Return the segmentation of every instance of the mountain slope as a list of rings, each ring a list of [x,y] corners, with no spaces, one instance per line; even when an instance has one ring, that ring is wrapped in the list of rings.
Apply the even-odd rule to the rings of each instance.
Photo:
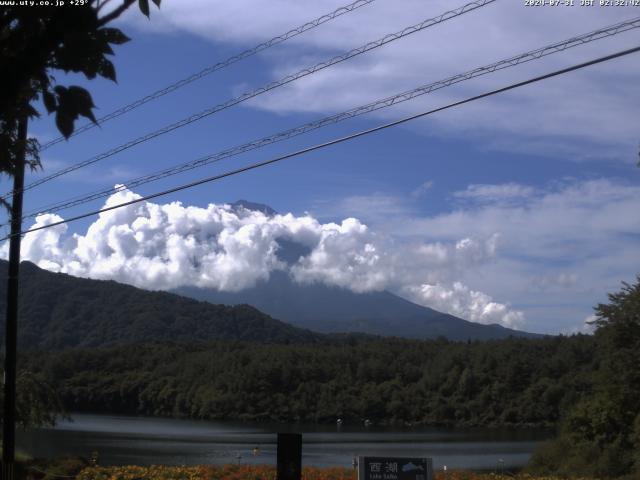
[[[47,272],[28,262],[21,263],[19,326],[19,347],[29,349],[51,349],[121,345],[149,342],[169,342],[194,343],[215,340],[241,340],[265,343],[315,343],[323,336],[278,321],[248,305],[232,306],[216,305],[164,292],[151,292],[115,282],[77,278],[69,275]],[[6,304],[6,282],[0,283],[0,321],[4,324]],[[8,266],[7,261],[0,261],[0,278],[6,278]],[[4,327],[1,327],[0,337],[4,337]]]
[[[425,339],[443,336],[451,340],[485,340],[506,338],[510,336],[529,337],[540,337],[541,335],[508,329],[496,324],[484,325],[468,321],[415,304],[387,291],[358,294],[346,289],[328,286],[319,283],[308,285],[297,284],[283,271],[273,271],[268,281],[260,283],[254,287],[237,292],[224,292],[194,287],[176,288],[176,293],[216,304],[250,304],[274,317],[295,325],[321,332],[360,332],[377,335]],[[279,237],[277,255],[280,261],[291,266],[310,253],[309,247]],[[270,216],[278,213],[268,205],[240,200],[232,204],[234,208],[258,211]]]
[[[499,325],[482,325],[412,303],[387,291],[357,294],[345,289],[318,284],[305,285],[294,283],[285,272],[273,272],[269,281],[260,283],[252,288],[237,292],[221,292],[216,290],[186,287],[175,290],[176,293],[216,304],[249,304],[268,314],[294,325],[322,332],[361,332],[378,335],[426,339],[443,336],[451,340],[482,340],[506,338],[510,336],[535,337],[539,335],[504,328]],[[286,255],[287,248],[280,248]]]

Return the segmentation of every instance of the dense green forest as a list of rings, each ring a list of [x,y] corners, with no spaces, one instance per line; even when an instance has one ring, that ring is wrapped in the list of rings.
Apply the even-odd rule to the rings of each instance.
[[[224,342],[193,346],[163,344],[95,349],[81,349],[24,355],[22,367],[39,374],[56,386],[66,408],[73,411],[110,412],[217,419],[334,422],[338,417],[352,423],[368,419],[377,423],[417,423],[437,425],[554,425],[565,410],[591,392],[594,363],[594,341],[590,335],[536,339],[513,339],[484,342],[417,341],[396,339],[357,339],[353,337],[320,345],[295,345]]]

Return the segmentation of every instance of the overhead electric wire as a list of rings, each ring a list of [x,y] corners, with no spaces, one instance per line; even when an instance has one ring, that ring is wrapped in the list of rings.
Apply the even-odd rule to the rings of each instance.
[[[29,190],[54,179],[112,156],[134,146],[175,130],[218,112],[226,109],[274,89],[287,84],[331,66],[337,64],[394,41],[482,7],[497,0],[475,0],[456,9],[447,11],[437,16],[405,28],[398,32],[390,34],[340,55],[301,70],[295,73],[217,105],[185,118],[179,121],[120,145],[112,149],[32,182],[24,187],[23,191]],[[8,192],[2,196],[2,200],[9,198],[14,192]]]
[[[311,122],[268,136],[184,163],[121,183],[129,189],[181,173],[281,141],[336,123],[400,103],[451,85],[480,76],[524,63],[580,45],[640,27],[640,17],[636,17],[552,44],[480,67],[388,97],[370,103],[362,106]],[[107,197],[120,189],[112,187],[41,207],[26,214],[23,218],[32,218],[43,213],[53,213],[80,205],[96,199]]]
[[[71,136],[75,136],[129,112],[151,101],[159,98],[215,72],[247,58],[330,21],[338,17],[371,3],[376,0],[358,0],[348,5],[343,6],[293,29],[281,35],[272,38],[252,48],[209,66],[196,73],[175,82],[146,96],[136,100],[97,119],[97,123],[90,122],[76,129]],[[50,147],[65,140],[65,136],[60,136],[40,146],[40,151],[44,151]]]
[[[132,200],[82,214],[69,218],[36,227],[13,235],[22,235],[68,223],[141,202],[180,191],[266,166],[284,160],[364,136],[420,118],[442,111],[495,95],[587,67],[608,61],[640,51],[640,46],[639,46],[558,70],[481,94],[424,112],[405,117],[401,119],[358,132],[293,152],[267,160],[255,163],[220,174],[208,177]],[[13,234],[0,239],[2,241],[9,239]]]

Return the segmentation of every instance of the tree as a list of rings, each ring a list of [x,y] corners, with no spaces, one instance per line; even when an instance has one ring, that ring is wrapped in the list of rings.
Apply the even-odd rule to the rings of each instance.
[[[636,279],[637,284],[633,285],[623,281],[622,291],[608,295],[610,303],[606,304],[599,304],[595,309],[597,318],[592,323],[596,325],[599,334],[609,333],[610,332],[615,334],[614,338],[616,342],[621,342],[619,345],[624,348],[628,348],[629,344],[637,341],[637,335],[640,330],[640,274]]]
[[[21,370],[17,376],[17,402],[16,421],[23,428],[49,426],[53,426],[57,418],[66,415],[65,410],[59,397],[53,386],[43,378],[43,374],[36,374],[26,370]],[[0,408],[2,405],[2,390],[0,390]]]
[[[597,328],[595,335],[597,345],[596,354],[599,367],[594,377],[592,395],[577,404],[569,413],[564,420],[559,438],[544,446],[534,455],[532,462],[538,472],[603,477],[615,477],[634,473],[640,474],[640,408],[638,402],[640,395],[640,275],[633,286],[625,282],[620,292],[609,294],[609,303],[595,306],[597,318],[593,323]],[[552,452],[562,452],[561,456]]]
[[[91,95],[86,89],[75,85],[66,86],[57,84],[53,71],[82,73],[89,79],[99,76],[116,81],[115,67],[108,57],[114,54],[112,46],[123,44],[130,39],[118,29],[106,26],[117,18],[133,4],[136,0],[123,0],[121,4],[106,13],[105,9],[113,0],[88,0],[81,5],[43,6],[7,6],[0,10],[0,103],[0,172],[14,176],[22,144],[18,137],[20,119],[37,117],[39,113],[31,104],[40,98],[49,114],[55,114],[56,124],[60,132],[67,138],[73,133],[75,121],[81,116],[96,121],[93,111],[94,105]],[[29,167],[36,168],[40,166],[37,141],[32,138],[27,140],[26,151],[26,162]],[[137,0],[140,10],[148,17],[149,13],[149,0]],[[158,7],[161,0],[152,0]]]
[[[47,111],[55,114],[57,128],[67,139],[73,133],[75,122],[81,115],[95,122],[93,99],[87,90],[76,85],[66,86],[57,84],[53,71],[82,73],[89,79],[99,76],[116,81],[115,66],[106,56],[114,54],[112,45],[119,45],[129,40],[120,30],[106,26],[129,8],[137,0],[122,0],[121,4],[106,13],[105,9],[113,0],[80,0],[76,2],[46,2],[52,5],[12,5],[0,10],[0,142],[0,172],[13,177],[13,199],[10,206],[5,197],[0,201],[11,213],[11,227],[7,297],[4,399],[3,426],[3,451],[2,478],[14,479],[15,436],[17,383],[16,372],[17,308],[20,250],[20,234],[22,226],[22,203],[25,166],[36,169],[40,166],[37,140],[27,137],[27,119],[40,115],[31,103],[41,99]],[[139,8],[147,17],[150,13],[148,0],[138,0]],[[152,0],[158,7],[161,0]],[[30,405],[39,397],[33,396]]]
[[[598,318],[593,322],[597,326],[596,336],[601,363],[599,375],[596,379],[596,399],[602,402],[608,401],[609,410],[603,407],[602,411],[618,421],[603,425],[603,429],[609,429],[609,433],[614,435],[609,443],[619,445],[623,452],[622,459],[616,459],[616,465],[626,462],[627,466],[626,471],[634,471],[640,474],[640,439],[638,435],[640,422],[640,407],[638,403],[640,396],[640,275],[634,285],[624,282],[621,291],[608,295],[609,304],[599,304],[595,309]]]

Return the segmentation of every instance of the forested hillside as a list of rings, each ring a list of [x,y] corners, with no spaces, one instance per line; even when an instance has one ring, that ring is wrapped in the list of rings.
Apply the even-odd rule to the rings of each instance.
[[[335,422],[338,417],[354,423],[369,419],[377,423],[420,423],[436,425],[553,425],[565,410],[590,392],[594,344],[592,336],[577,336],[537,339],[512,339],[488,342],[454,343],[443,340],[423,341],[388,339],[342,341],[323,345],[271,345],[234,342],[220,342],[192,347],[181,345],[152,345],[103,349],[77,349],[54,353],[24,355],[22,367],[39,373],[56,386],[68,410],[221,419]]]
[[[219,340],[237,340],[270,343],[314,343],[327,341],[327,336],[277,320],[250,305],[240,304],[235,306],[216,304],[161,291],[150,291],[115,282],[80,278],[44,270],[29,262],[22,262],[21,269],[19,348],[49,350],[79,347],[96,347],[158,342],[198,343]],[[335,327],[324,331],[367,331],[399,336],[414,336],[407,328],[422,332],[422,336],[434,338],[440,336],[458,340],[504,338],[510,335],[535,336],[496,325],[480,325],[418,306],[387,293],[372,297],[361,295],[367,301],[348,305],[358,295],[320,288],[321,298],[310,298],[310,310],[318,310],[317,305],[335,303],[334,309],[323,311],[330,316],[342,308],[350,315],[361,306],[368,312],[363,314],[367,319],[373,309],[385,313],[378,330],[369,328],[376,323],[375,318],[366,321],[351,323],[345,320],[342,328],[340,322],[327,319],[326,323]],[[284,304],[292,297],[291,303],[299,307],[306,297],[300,293],[316,291],[302,288],[294,291],[285,290],[291,297],[273,295],[277,304]],[[5,316],[6,284],[0,282],[0,322]],[[7,262],[0,260],[0,276],[6,276]],[[379,297],[385,300],[370,305],[370,300]],[[396,321],[391,313],[395,310],[399,313]],[[411,322],[407,316],[407,312],[411,313]],[[0,338],[5,334],[1,329]]]
[[[21,269],[19,344],[19,349],[58,349],[72,347],[90,347],[170,341],[174,342],[195,343],[229,339],[262,342],[316,342],[323,337],[308,330],[300,329],[274,319],[248,305],[233,306],[215,305],[164,292],[153,292],[114,282],[83,279],[64,274],[47,272],[28,262],[22,262]],[[5,317],[6,282],[0,282],[0,322]],[[7,262],[0,260],[0,277],[5,278],[7,273]],[[2,328],[0,338],[5,335]]]

